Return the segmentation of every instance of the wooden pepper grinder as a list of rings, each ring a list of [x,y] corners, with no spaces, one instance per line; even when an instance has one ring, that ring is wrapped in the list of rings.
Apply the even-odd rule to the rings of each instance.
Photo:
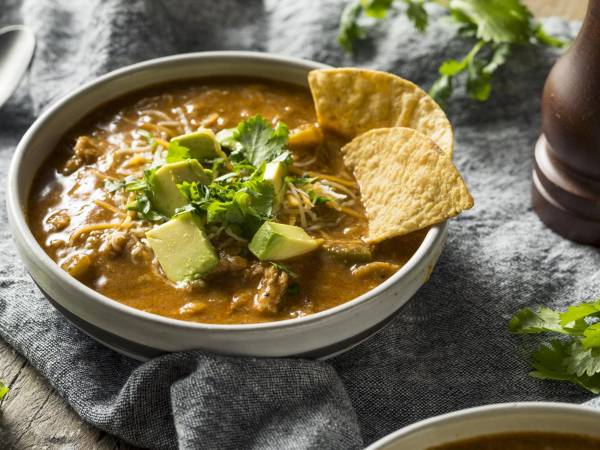
[[[536,144],[533,177],[532,202],[534,209],[544,223],[559,234],[574,241],[600,247],[600,0],[589,0],[587,12],[580,32],[572,46],[557,62],[547,78],[542,99],[542,135]]]

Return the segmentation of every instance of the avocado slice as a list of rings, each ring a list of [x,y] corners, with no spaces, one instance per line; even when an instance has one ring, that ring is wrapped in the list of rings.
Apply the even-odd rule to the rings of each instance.
[[[208,159],[212,159],[220,157],[225,158],[226,156],[217,140],[213,131],[207,128],[200,128],[195,132],[186,134],[175,137],[170,140],[171,143],[174,143],[186,148],[189,150],[189,157],[201,161]]]
[[[194,159],[186,160],[162,165],[150,178],[150,186],[152,193],[152,203],[156,210],[165,216],[170,217],[174,214],[176,209],[186,205],[188,201],[176,186],[185,182],[197,182],[203,184],[209,184],[211,180],[210,176],[206,173],[200,163]]]
[[[205,232],[200,218],[192,213],[184,213],[151,230],[146,233],[147,239],[167,277],[174,282],[197,279],[207,274],[217,266],[219,259]]]
[[[258,230],[250,242],[248,247],[253,254],[260,260],[269,260],[276,261],[288,259],[308,253],[315,250],[321,245],[321,241],[312,238],[301,228],[296,226],[266,221]]]
[[[285,192],[285,177],[287,174],[287,167],[285,163],[281,162],[271,162],[266,164],[265,171],[263,176],[264,180],[270,181],[273,186],[275,194],[276,203],[280,203],[283,199]]]

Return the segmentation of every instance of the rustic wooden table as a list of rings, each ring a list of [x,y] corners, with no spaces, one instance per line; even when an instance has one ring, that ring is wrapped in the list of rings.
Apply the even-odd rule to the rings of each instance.
[[[4,380],[10,387],[10,392],[0,404],[2,410],[0,414],[0,449],[61,449],[68,450],[82,449],[86,450],[125,449],[133,449],[129,445],[81,421],[77,415],[24,358],[14,352],[7,344],[0,340],[0,380]],[[552,15],[573,19],[580,19],[584,16],[587,0],[524,0],[538,18]]]

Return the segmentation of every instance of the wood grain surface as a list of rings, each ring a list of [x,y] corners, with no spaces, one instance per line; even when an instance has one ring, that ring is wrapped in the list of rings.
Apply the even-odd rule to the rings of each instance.
[[[4,342],[0,339],[0,377],[10,388],[10,392],[0,403],[0,449],[19,450],[23,449],[98,450],[130,450],[134,448],[93,427],[82,422],[78,416],[35,370],[28,363],[24,358],[17,354]],[[580,19],[584,17],[587,0],[524,0],[537,17],[552,16],[559,16],[570,19]]]

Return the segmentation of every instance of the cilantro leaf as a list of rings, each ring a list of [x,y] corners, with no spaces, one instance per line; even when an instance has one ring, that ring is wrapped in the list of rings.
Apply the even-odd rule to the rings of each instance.
[[[298,278],[298,274],[295,272],[288,266],[284,264],[275,262],[271,262],[271,265],[281,272],[285,272],[286,273],[293,278]]]
[[[528,42],[531,32],[531,24],[532,16],[529,10],[518,0],[450,0],[450,10],[458,14],[453,16],[457,20],[474,24],[477,29],[477,37],[487,42],[502,43],[523,43]]]
[[[443,75],[435,81],[429,91],[429,95],[437,101],[441,103],[445,101],[450,98],[453,92],[453,77],[448,75]]]
[[[384,18],[387,14],[394,0],[361,0],[360,3],[366,15],[373,18],[380,19]]]
[[[168,148],[166,159],[166,163],[172,163],[184,160],[190,159],[189,149],[183,146],[176,142],[170,142]]]
[[[236,226],[235,234],[250,237],[264,221],[272,219],[274,213],[275,193],[272,183],[264,179],[265,163],[258,168],[242,164],[234,166],[235,172],[231,172],[215,179],[208,185],[203,185],[196,182],[185,182],[178,185],[178,189],[183,193],[198,214],[206,215],[207,224],[221,224],[227,227]],[[248,171],[248,167],[253,167],[253,171],[249,176],[241,175]]]
[[[566,333],[560,323],[559,313],[548,308],[541,308],[536,312],[528,308],[524,308],[514,314],[509,323],[509,332],[517,334],[532,334],[548,332]]]
[[[600,352],[596,349],[590,348],[586,349],[579,341],[572,341],[570,347],[568,354],[565,355],[564,360],[567,372],[579,376],[587,375],[590,376],[600,373]]]
[[[592,348],[600,348],[600,322],[597,322],[588,326],[583,333],[584,337],[581,340],[583,347],[587,349]]]
[[[403,0],[407,5],[406,14],[408,19],[412,22],[416,29],[422,32],[426,30],[428,23],[428,14],[424,6],[425,0]]]
[[[147,184],[145,180],[141,179],[142,180],[131,177],[128,177],[123,180],[113,180],[109,179],[105,180],[104,185],[105,190],[109,192],[115,192],[119,190],[124,189],[129,192],[134,191],[145,189],[147,188]]]
[[[491,75],[485,72],[484,71],[484,66],[482,62],[478,60],[474,60],[468,67],[468,74],[466,88],[467,92],[471,98],[480,101],[484,101],[488,99],[491,93]]]
[[[348,52],[353,52],[353,43],[358,40],[366,38],[366,31],[357,23],[363,11],[363,9],[360,1],[355,0],[349,3],[344,9],[341,16],[337,40],[341,47]]]
[[[126,205],[127,210],[136,211],[140,217],[151,222],[163,222],[167,220],[167,218],[153,209],[151,200],[145,192],[141,191],[138,194],[136,199]]]
[[[595,394],[600,394],[600,373],[596,373],[590,376],[585,374],[577,375],[570,372],[567,368],[565,363],[571,356],[574,352],[573,347],[571,343],[554,340],[551,343],[542,345],[538,351],[534,354],[533,365],[535,370],[529,373],[533,377],[546,380],[567,381],[576,384],[589,391]]]
[[[584,319],[588,317],[596,314],[600,312],[600,301],[593,302],[581,303],[577,305],[571,306],[564,312],[560,314],[560,321],[563,326],[569,323]]]
[[[1,382],[0,383],[0,400],[2,400],[6,395],[9,391],[9,388],[6,386]]]
[[[384,18],[397,2],[406,5],[405,11],[408,18],[418,30],[424,31],[428,23],[428,14],[425,8],[426,3],[435,3],[448,11],[448,16],[457,26],[456,34],[467,39],[474,39],[475,43],[471,51],[462,60],[448,59],[439,68],[440,76],[430,88],[430,95],[439,101],[445,101],[454,93],[454,78],[463,73],[465,74],[465,88],[470,97],[479,101],[485,101],[490,97],[492,90],[492,78],[495,71],[507,62],[513,47],[517,45],[537,44],[555,47],[564,47],[568,42],[548,35],[539,24],[535,22],[531,13],[521,0],[362,0],[349,3],[341,15],[338,41],[343,48],[351,53],[354,41],[366,38],[366,30],[359,25],[360,18],[364,15],[377,20]],[[485,51],[478,55],[476,54],[485,47]]]
[[[256,168],[263,163],[272,161],[282,155],[286,154],[286,148],[289,132],[288,127],[280,121],[275,128],[265,119],[260,114],[245,121],[241,122],[233,133],[233,139],[241,144],[241,148],[234,153],[241,155]]]
[[[534,28],[533,33],[535,38],[540,44],[545,45],[550,47],[561,48],[566,47],[569,43],[569,41],[564,39],[554,37],[546,33],[541,25],[542,24],[536,24]]]
[[[595,393],[600,393],[600,300],[573,305],[561,312],[546,308],[541,308],[535,312],[530,309],[522,309],[513,316],[509,323],[509,330],[513,333],[520,334],[543,333],[557,333],[563,336],[560,340],[554,340],[542,345],[534,355],[532,376],[539,378],[568,381],[579,385]]]

